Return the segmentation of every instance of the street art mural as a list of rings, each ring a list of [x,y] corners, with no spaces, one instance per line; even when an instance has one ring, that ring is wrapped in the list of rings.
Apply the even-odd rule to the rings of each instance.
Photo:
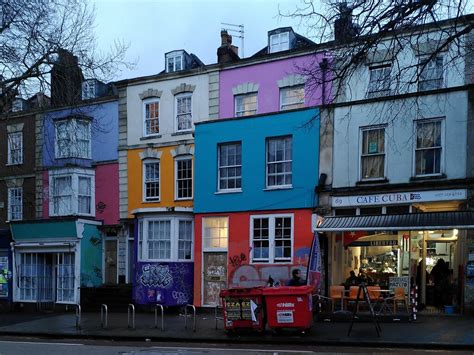
[[[270,277],[275,282],[285,285],[291,278],[291,274],[292,270],[298,268],[301,272],[302,278],[305,279],[308,265],[310,248],[301,248],[296,251],[295,259],[295,263],[290,265],[286,264],[284,265],[268,265],[248,264],[248,261],[240,263],[235,268],[230,262],[229,267],[229,287],[247,287],[266,286]],[[243,260],[242,255],[244,256],[245,260],[249,259],[245,254],[239,255],[239,260]]]
[[[193,263],[153,263],[139,262],[137,264],[133,287],[133,299],[138,304],[161,304],[169,306],[176,306],[190,304],[193,300],[193,276],[194,270]]]

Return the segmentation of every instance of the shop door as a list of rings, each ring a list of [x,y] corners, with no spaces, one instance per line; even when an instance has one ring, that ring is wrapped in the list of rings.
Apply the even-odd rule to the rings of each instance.
[[[204,253],[203,284],[203,306],[214,306],[219,303],[219,292],[227,287],[227,252],[220,253],[214,252],[212,253]]]
[[[117,284],[117,240],[113,239],[107,240],[106,238],[105,243],[105,254],[104,252],[105,258],[105,284]]]

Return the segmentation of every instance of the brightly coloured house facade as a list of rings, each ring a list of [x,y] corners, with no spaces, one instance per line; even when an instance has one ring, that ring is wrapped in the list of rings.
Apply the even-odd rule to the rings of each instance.
[[[194,238],[193,204],[194,194],[194,124],[199,120],[209,118],[209,71],[203,70],[204,64],[195,56],[182,50],[167,53],[165,57],[166,67],[165,71],[155,76],[135,79],[119,83],[121,132],[120,150],[121,212],[122,220],[126,220],[135,241],[135,270],[133,276],[133,301],[143,305],[160,303],[169,306],[191,303],[193,296],[194,252],[193,248]]]
[[[118,110],[116,97],[110,96],[93,101],[49,111],[37,119],[37,165],[38,171],[36,183],[38,220],[17,222],[11,224],[16,272],[14,279],[14,302],[76,304],[80,302],[80,288],[97,287],[109,281],[118,282],[117,261],[108,263],[109,258],[117,257],[117,234],[119,230],[118,171]],[[115,240],[115,249],[111,247],[109,240]]]

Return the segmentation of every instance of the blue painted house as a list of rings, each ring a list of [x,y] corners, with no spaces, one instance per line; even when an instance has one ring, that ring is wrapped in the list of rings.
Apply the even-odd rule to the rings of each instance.
[[[270,277],[276,281],[286,282],[290,277],[293,268],[299,268],[305,273],[312,237],[312,212],[318,201],[315,193],[318,177],[319,137],[319,109],[307,108],[276,113],[210,121],[197,124],[195,132],[196,155],[195,196],[195,286],[194,301],[195,305],[212,305],[219,290],[224,287],[265,285]]]
[[[122,229],[119,223],[118,158],[118,100],[109,90],[105,97],[90,97],[73,106],[52,109],[37,119],[38,144],[37,157],[41,158],[36,180],[37,196],[36,210],[38,219],[11,223],[13,243],[14,270],[13,301],[25,303],[43,302],[47,303],[72,304],[80,303],[80,288],[96,288],[104,284],[118,284],[119,280],[125,281],[129,262],[128,253],[132,253],[132,245],[122,234]]]

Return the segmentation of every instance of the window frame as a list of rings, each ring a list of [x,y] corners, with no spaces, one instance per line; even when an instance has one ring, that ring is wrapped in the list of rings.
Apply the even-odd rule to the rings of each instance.
[[[175,179],[174,180],[175,184],[174,192],[175,200],[191,200],[193,199],[194,177],[194,170],[193,157],[190,155],[183,155],[185,156],[180,156],[175,158],[175,162],[174,163],[175,167],[174,172]],[[181,179],[181,181],[190,180],[191,182],[191,192],[190,196],[184,197],[180,197],[179,194],[179,181],[180,181],[178,177],[179,167],[179,163],[185,161],[190,161],[191,167],[190,165],[191,174],[191,178]]]
[[[192,131],[194,126],[193,119],[193,97],[192,99],[193,93],[191,92],[186,92],[175,95],[175,131],[178,132],[188,132]],[[187,99],[189,98],[190,100],[190,109],[189,113],[184,113],[180,114],[178,108],[178,101],[182,99]],[[179,129],[180,124],[179,119],[180,116],[185,116],[187,115],[191,116],[190,117],[190,127],[185,129]]]
[[[161,198],[161,164],[160,159],[151,159],[147,158],[149,159],[144,159],[142,163],[142,201],[145,202],[160,202]],[[153,179],[156,181],[149,181],[150,183],[154,183],[158,182],[158,196],[150,197],[147,196],[147,188],[146,183],[147,185],[146,176],[146,166],[153,164],[158,164],[158,178]]]
[[[69,159],[73,158],[78,159],[92,159],[91,146],[92,147],[91,120],[87,118],[66,118],[62,119],[54,120],[54,126],[55,136],[54,140],[55,150],[55,159]],[[78,133],[78,122],[83,123],[87,126],[86,139],[81,141],[87,141],[87,149],[86,156],[82,156],[79,154],[80,150],[78,145],[81,140]],[[66,124],[66,129],[68,136],[66,139],[62,139],[66,142],[64,145],[69,146],[68,154],[62,153],[61,154],[60,149],[58,127],[61,124]]]
[[[73,215],[95,217],[95,171],[91,169],[66,169],[64,170],[50,170],[49,175],[49,216],[53,217],[60,216],[69,216]],[[69,205],[70,209],[66,211],[60,207],[58,207],[58,211],[55,210],[55,180],[59,178],[69,178],[71,183],[68,188],[70,190],[70,194],[60,196],[70,196],[71,201]],[[90,180],[90,213],[79,212],[79,178],[86,178]]]
[[[138,239],[137,256],[137,261],[144,262],[194,262],[194,221],[192,216],[187,216],[167,215],[169,216],[149,217],[139,219]],[[149,227],[151,222],[170,222],[170,233],[169,237],[170,249],[170,258],[150,258],[149,237]],[[179,259],[179,242],[181,241],[179,233],[179,222],[182,221],[191,222],[191,236],[190,251],[191,259]]]
[[[202,252],[227,252],[229,245],[229,240],[230,220],[229,216],[224,216],[211,216],[202,218]],[[219,246],[214,248],[210,242],[211,246],[206,246],[206,241],[212,241],[213,238],[207,237],[206,230],[206,221],[211,220],[218,220],[226,221],[226,226],[224,227],[227,233],[224,239],[219,237],[219,243],[221,239],[226,240],[226,247]],[[216,227],[221,229],[221,227]]]
[[[288,86],[280,88],[280,111],[284,111],[288,110],[304,108],[305,106],[305,84],[301,84],[301,85]],[[297,90],[302,88],[303,92],[302,101],[298,101],[284,104],[283,101],[283,92],[291,90]]]
[[[23,187],[17,187],[19,186],[15,187],[10,187],[7,189],[8,201],[8,210],[7,217],[8,221],[19,221],[23,220]],[[15,213],[13,213],[13,207],[19,207],[19,211]],[[12,217],[17,217],[16,214],[17,213],[19,214],[19,218],[14,218]],[[13,204],[14,201],[19,203]],[[16,194],[16,197],[11,195]]]
[[[161,111],[160,98],[153,97],[153,98],[144,99],[142,102],[142,107],[143,113],[142,111],[143,125],[143,135],[144,137],[148,137],[155,136],[160,134],[160,117]],[[148,118],[147,115],[147,105],[154,104],[158,104],[158,117],[154,118]],[[149,120],[151,122],[156,120],[158,124],[158,132],[156,132],[148,133],[148,128],[147,124]]]
[[[9,132],[7,135],[7,148],[8,154],[7,161],[7,165],[11,166],[12,165],[19,165],[23,164],[23,132],[21,131],[16,131],[14,132]],[[12,137],[19,137],[19,148],[15,149],[14,148],[14,138]],[[14,154],[13,153],[14,151],[18,151],[19,158],[18,161],[13,161]]]
[[[279,265],[292,264],[294,255],[295,248],[294,241],[294,214],[290,213],[285,213],[281,214],[272,214],[250,215],[250,229],[249,234],[250,238],[250,264],[277,264]],[[291,224],[291,230],[290,241],[291,245],[290,258],[281,258],[281,261],[278,261],[275,256],[275,240],[276,233],[275,226],[275,222],[277,218],[290,218]],[[254,250],[255,252],[254,244],[255,240],[254,235],[254,219],[268,219],[268,228],[269,232],[268,239],[269,247],[268,259],[260,258],[254,258]]]
[[[414,138],[413,161],[413,176],[418,177],[431,177],[442,176],[444,172],[445,146],[445,117],[436,117],[434,118],[428,118],[424,119],[414,120]],[[421,148],[417,148],[418,128],[418,124],[429,123],[434,123],[436,122],[440,122],[440,139],[441,145],[438,147]],[[440,149],[440,170],[438,173],[424,174],[417,174],[417,162],[416,155],[417,151],[426,150],[433,150],[436,149]]]
[[[429,60],[430,56],[423,56],[419,58],[418,69],[418,91],[423,91],[436,90],[440,89],[444,87],[445,79],[445,72],[444,68],[445,62],[445,57],[443,54],[439,54]],[[442,62],[441,64],[440,77],[438,78],[430,79],[422,78],[425,72],[425,76],[428,69],[429,65],[434,62],[436,66],[440,58]],[[428,85],[432,82],[437,82],[436,87],[430,88],[423,87],[423,85]],[[423,64],[424,66],[423,71],[422,68]]]
[[[223,193],[242,192],[242,141],[231,142],[219,143],[217,147],[217,191]],[[232,146],[231,145],[240,146],[240,165],[234,164],[236,165],[231,165],[221,166],[221,151],[222,147],[227,146]],[[240,187],[232,188],[221,188],[221,178],[222,170],[226,169],[230,169],[239,168],[240,166],[240,178],[236,174],[233,178],[237,181],[240,179]],[[227,173],[226,181],[229,181],[229,177]]]
[[[288,50],[290,49],[290,34],[287,30],[287,32],[283,32],[270,35],[269,42],[269,49],[270,47],[269,53],[275,53]],[[276,38],[279,39],[278,40],[278,43],[274,45],[273,43],[272,45],[272,39]],[[286,37],[286,41],[282,43],[282,37]],[[285,48],[281,44],[286,44]]]
[[[293,187],[293,135],[285,135],[283,136],[271,137],[267,137],[265,143],[265,189],[269,190],[278,189],[288,189]],[[270,141],[285,140],[287,139],[290,138],[291,150],[291,160],[281,160],[269,161],[269,149]],[[286,181],[287,172],[279,173],[278,172],[269,174],[269,168],[271,164],[285,164],[287,163],[291,163],[291,173],[288,174],[291,178],[291,184],[283,184],[279,185],[277,184],[269,185],[269,177],[273,176],[277,177],[279,175],[283,175]]]
[[[243,117],[250,116],[258,114],[258,92],[251,92],[247,93],[234,95],[234,117]],[[238,102],[237,104],[238,99],[242,98],[243,99],[247,98],[255,96],[255,110],[243,110],[239,111],[237,110],[238,106]]]
[[[180,71],[184,69],[184,56],[182,52],[179,53],[171,54],[166,55],[166,64],[165,62],[166,68],[166,72],[168,73],[173,72]],[[169,63],[172,59],[173,61],[173,66],[172,70],[169,70]],[[178,61],[175,59],[179,58],[179,61],[180,67],[178,70],[177,65]]]
[[[386,125],[376,125],[370,126],[360,127],[359,148],[359,177],[360,181],[375,181],[382,180],[386,179],[387,172],[386,155]],[[383,146],[383,153],[375,153],[371,154],[369,153],[363,154],[364,146],[363,148],[364,137],[364,132],[375,131],[377,130],[383,130],[384,143]],[[383,156],[383,176],[379,177],[369,178],[363,178],[363,164],[362,162],[364,157],[369,157],[372,156]]]
[[[385,63],[387,64],[374,65],[368,67],[369,74],[367,92],[367,98],[375,98],[387,96],[391,94],[391,79],[392,63]],[[372,74],[374,71],[383,70],[387,69],[389,67],[389,73],[387,77],[384,81],[380,81],[385,85],[381,90],[379,86],[379,80],[372,82]]]

